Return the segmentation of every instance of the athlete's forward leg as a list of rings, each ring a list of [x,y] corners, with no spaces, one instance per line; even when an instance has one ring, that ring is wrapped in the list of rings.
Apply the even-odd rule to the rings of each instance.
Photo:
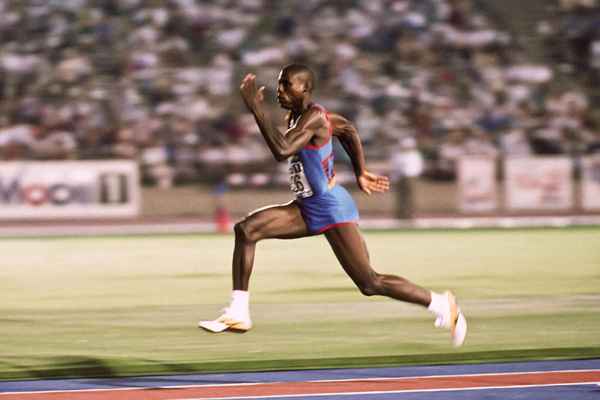
[[[256,245],[258,241],[266,239],[293,239],[311,235],[306,225],[296,201],[285,204],[265,207],[255,211],[234,226],[235,241],[232,265],[233,288],[231,302],[220,317],[213,321],[200,321],[199,326],[212,332],[221,332],[225,330],[246,331],[250,329],[252,325],[249,309],[249,280],[252,272]]]
[[[422,305],[426,307],[431,303],[431,296],[429,291],[417,285],[402,277],[377,273],[370,264],[368,252],[366,245],[358,228],[355,224],[343,224],[328,230],[325,235],[339,261],[343,268],[364,295],[370,296],[375,295],[381,295],[393,298],[398,300]]]
[[[235,242],[232,266],[233,290],[248,291],[250,277],[253,267],[255,250],[257,242],[261,240],[274,238],[281,239],[291,239],[309,236],[310,234],[301,214],[298,206],[295,201],[280,205],[270,206],[256,210],[234,226]]]
[[[450,329],[454,346],[460,346],[464,341],[467,329],[466,320],[457,305],[454,296],[450,293],[441,294],[430,291],[419,286],[402,277],[394,275],[380,274],[373,269],[370,263],[370,259],[366,244],[356,224],[343,224],[326,231],[325,235],[341,265],[363,294],[368,296],[381,295],[393,298],[398,300],[421,305],[426,307],[436,315],[436,326]]]

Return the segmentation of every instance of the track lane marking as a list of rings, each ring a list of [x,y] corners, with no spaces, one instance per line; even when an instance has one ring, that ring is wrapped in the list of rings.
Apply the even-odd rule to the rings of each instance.
[[[312,397],[329,395],[391,393],[402,393],[406,392],[471,390],[569,385],[597,384],[600,380],[600,370],[556,371],[533,373],[476,374],[432,377],[434,376],[373,379],[356,379],[348,381],[330,381],[260,383],[246,384],[204,385],[184,388],[180,387],[160,389],[156,388],[133,388],[129,390],[112,390],[72,391],[45,393],[22,393],[0,394],[0,400],[126,400],[207,399],[253,399],[281,397]]]
[[[210,400],[242,400],[280,398],[300,398],[304,397],[339,396],[369,395],[386,394],[422,393],[435,392],[448,392],[465,391],[488,390],[501,389],[538,388],[547,387],[568,386],[591,385],[600,385],[600,382],[585,382],[581,383],[548,384],[536,385],[495,386],[482,387],[460,388],[434,389],[417,389],[405,390],[383,391],[359,392],[324,393],[320,394],[297,394],[281,396],[280,395],[258,396],[228,397],[214,398],[210,398]],[[205,398],[181,398],[179,399],[170,399],[173,400],[208,400]]]
[[[592,373],[596,372],[600,374],[600,369],[572,369],[568,370],[535,371],[517,372],[511,372],[463,374],[456,374],[420,375],[400,377],[382,377],[348,378],[299,381],[280,381],[258,382],[225,383],[221,384],[203,384],[181,385],[153,386],[116,388],[98,388],[57,390],[27,391],[0,392],[0,396],[4,395],[15,394],[56,393],[112,391],[143,390],[148,389],[156,390],[161,389],[178,389],[201,388],[223,387],[238,386],[250,386],[267,384],[306,383],[316,383],[359,382],[366,381],[370,382],[385,381],[398,381],[416,379],[460,378],[495,376],[528,375],[554,373],[573,373],[588,372]],[[163,375],[162,379],[166,378]]]

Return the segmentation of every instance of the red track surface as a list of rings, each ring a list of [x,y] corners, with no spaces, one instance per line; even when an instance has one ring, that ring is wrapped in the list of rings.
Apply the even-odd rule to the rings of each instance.
[[[449,390],[498,387],[525,386],[595,383],[600,382],[600,369],[590,371],[565,371],[526,373],[494,374],[421,377],[382,379],[327,381],[264,383],[239,385],[212,385],[178,388],[169,388],[105,390],[58,392],[0,394],[0,400],[159,400],[182,399],[210,399],[230,397],[304,395],[377,392],[417,391],[422,390]]]

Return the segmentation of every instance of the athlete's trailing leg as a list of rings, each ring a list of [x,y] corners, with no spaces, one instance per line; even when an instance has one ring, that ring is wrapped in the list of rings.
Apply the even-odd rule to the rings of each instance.
[[[380,295],[426,307],[436,315],[436,326],[450,329],[454,346],[461,346],[466,336],[466,320],[457,305],[454,296],[449,292],[442,294],[425,289],[400,276],[377,273],[370,264],[369,254],[364,239],[355,223],[336,226],[326,231],[325,235],[342,267],[363,294],[367,296]]]

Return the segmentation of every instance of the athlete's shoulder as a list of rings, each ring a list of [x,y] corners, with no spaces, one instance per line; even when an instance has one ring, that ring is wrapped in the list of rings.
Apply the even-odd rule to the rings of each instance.
[[[312,103],[311,108],[315,110],[315,112],[318,112],[327,113],[327,111],[325,107],[318,103]]]
[[[332,131],[333,136],[343,136],[357,134],[356,129],[354,125],[350,120],[345,117],[341,115],[336,113],[330,112],[328,115],[328,120],[330,124]]]
[[[329,112],[328,115],[329,119],[336,125],[350,125],[352,124],[349,119],[348,119],[340,114],[333,112]]]
[[[328,124],[330,118],[331,112],[330,112],[323,106],[322,105],[317,103],[313,103],[312,108],[314,113],[319,114]]]
[[[313,104],[305,111],[300,120],[302,126],[308,129],[312,129],[312,130],[320,128],[328,124],[327,117],[322,108],[317,107]]]

